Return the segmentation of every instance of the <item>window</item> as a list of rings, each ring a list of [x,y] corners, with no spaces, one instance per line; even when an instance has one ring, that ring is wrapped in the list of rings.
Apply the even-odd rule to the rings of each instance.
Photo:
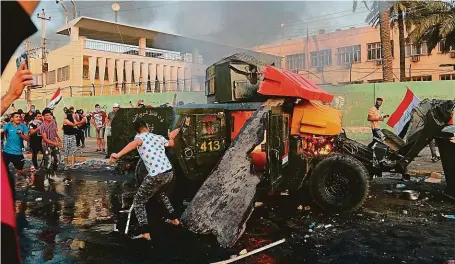
[[[371,43],[367,44],[367,52],[368,56],[367,60],[377,60],[382,59],[382,49],[380,41],[375,43]],[[394,56],[394,43],[392,39],[391,41],[391,48],[392,56]]]
[[[286,56],[286,66],[288,70],[296,70],[305,68],[305,53],[298,53],[300,54],[295,54]]]
[[[405,56],[422,55],[427,55],[428,53],[427,43],[425,42],[421,43],[423,44],[418,44],[406,43],[405,46]]]
[[[325,49],[327,50],[323,50],[311,52],[311,67],[321,67],[328,66],[332,64],[332,58],[331,49]]]
[[[70,70],[69,66],[64,66],[66,67],[58,68],[57,71],[57,82],[68,81],[70,78]]]
[[[368,80],[368,83],[382,83],[385,81],[382,79],[371,79],[373,80]]]
[[[430,75],[426,76],[416,76],[408,77],[407,76],[406,81],[432,81],[432,76]]]
[[[341,47],[336,50],[338,51],[337,58],[337,63],[340,65],[353,63],[362,61],[361,60],[361,46],[359,45],[354,45],[356,46]]]
[[[443,50],[444,50],[445,46],[445,41],[443,40],[444,41],[440,41],[438,45],[439,51],[441,54]],[[449,50],[450,51],[455,51],[455,45],[452,45]]]
[[[455,80],[455,74],[443,74],[441,75],[440,76],[440,80]]]
[[[88,65],[84,65],[83,68],[83,79],[85,80],[89,80],[89,69]]]
[[[215,93],[215,78],[213,77],[211,78],[205,82],[206,90],[206,96],[210,95],[214,95]]]
[[[54,69],[53,71],[51,71],[47,72],[46,77],[46,84],[55,84],[56,82],[56,73]]]

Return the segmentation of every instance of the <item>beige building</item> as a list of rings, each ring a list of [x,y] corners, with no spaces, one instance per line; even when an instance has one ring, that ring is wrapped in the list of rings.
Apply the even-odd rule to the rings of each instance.
[[[380,34],[379,28],[367,27],[338,30],[328,33],[321,29],[317,35],[287,39],[273,43],[259,46],[255,48],[256,51],[281,56],[283,67],[307,76],[317,84],[344,84],[352,82],[358,83],[367,82],[382,82],[382,68]],[[406,76],[408,81],[422,81],[455,80],[455,72],[453,67],[440,67],[441,64],[455,64],[455,46],[453,51],[447,54],[441,54],[439,45],[430,54],[425,43],[417,44],[406,43]],[[398,30],[393,28],[390,35],[393,47],[393,70],[395,77],[395,81],[399,81],[399,53]]]
[[[30,99],[45,98],[49,99],[59,86],[62,90],[63,96],[90,96],[128,94],[135,94],[172,91],[203,91],[204,87],[205,71],[208,65],[222,58],[237,52],[245,52],[265,58],[273,59],[279,62],[277,57],[215,43],[208,42],[113,22],[85,17],[78,17],[62,27],[55,33],[69,36],[69,43],[49,52],[47,56],[47,72],[42,73],[42,61],[40,57],[30,58],[30,67],[38,80],[39,87],[32,90]],[[12,58],[2,77],[2,87],[7,87],[16,69],[15,58]]]

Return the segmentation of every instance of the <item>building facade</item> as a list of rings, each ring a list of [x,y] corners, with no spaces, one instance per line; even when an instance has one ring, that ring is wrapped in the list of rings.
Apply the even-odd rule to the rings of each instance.
[[[284,68],[294,71],[306,76],[318,84],[331,84],[335,85],[351,83],[367,83],[382,82],[383,75],[382,71],[381,48],[379,28],[366,26],[361,28],[353,28],[327,33],[320,29],[319,34],[307,37],[293,38],[255,47],[255,51],[276,55],[281,57]],[[429,54],[426,43],[415,44],[406,42],[406,75],[407,81],[422,81],[455,80],[455,72],[453,67],[440,67],[441,64],[455,64],[455,46],[450,53],[442,54],[440,50],[440,45]],[[398,29],[391,29],[391,35],[393,62],[394,81],[399,81],[400,71]]]
[[[65,25],[55,33],[70,37],[69,43],[51,51],[47,54],[44,68],[39,51],[34,57],[31,53],[30,67],[39,84],[36,88],[31,90],[30,100],[41,98],[47,101],[59,87],[64,96],[91,96],[185,91],[200,92],[204,91],[205,69],[212,63],[235,52],[250,52],[257,56],[257,52],[244,50],[224,45],[156,31],[113,22],[85,17],[78,17]],[[7,87],[16,70],[15,58],[13,58],[6,68],[2,78],[2,86]],[[267,55],[260,55],[274,59],[279,62],[279,57]]]

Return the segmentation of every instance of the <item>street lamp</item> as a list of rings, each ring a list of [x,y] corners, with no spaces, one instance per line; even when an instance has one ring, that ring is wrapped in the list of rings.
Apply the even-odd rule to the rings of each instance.
[[[120,7],[119,3],[115,2],[116,3],[113,3],[111,7],[115,14],[115,21],[117,24],[117,14],[120,9]]]

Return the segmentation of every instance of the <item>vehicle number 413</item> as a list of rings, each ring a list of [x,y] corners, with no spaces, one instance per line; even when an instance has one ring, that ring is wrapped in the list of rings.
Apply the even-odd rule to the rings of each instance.
[[[203,152],[217,151],[221,149],[221,142],[217,140],[213,141],[204,141],[200,146],[200,150]]]

